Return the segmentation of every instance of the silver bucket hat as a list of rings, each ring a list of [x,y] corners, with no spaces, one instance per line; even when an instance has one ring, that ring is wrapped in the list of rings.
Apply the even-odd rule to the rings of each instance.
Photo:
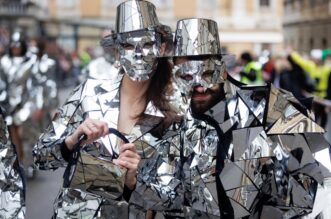
[[[156,14],[156,9],[154,5],[150,2],[142,0],[131,0],[121,3],[117,8],[116,25],[115,32],[111,35],[106,36],[100,41],[101,46],[106,47],[114,44],[116,41],[118,33],[124,33],[137,31],[142,30],[153,30],[162,34],[163,38],[163,41],[167,43],[166,53],[168,56],[171,55],[173,47],[173,36],[170,27],[160,23]]]
[[[172,54],[173,40],[170,27],[160,24],[156,14],[156,9],[154,5],[148,1],[138,0],[130,0],[122,3],[117,7],[116,26],[116,45],[118,46],[120,54],[120,65],[133,81],[143,81],[151,78],[156,68],[157,68],[158,58],[163,57],[167,57]]]
[[[208,19],[196,18],[190,19],[185,19],[177,21],[177,26],[175,34],[175,39],[174,56],[184,56],[217,55],[221,55],[221,50],[219,37],[218,32],[218,26],[216,22],[212,20]]]
[[[163,40],[165,42],[168,44],[166,48],[169,52],[165,51],[169,55],[170,50],[172,50],[173,40],[172,32],[170,27],[165,25],[161,24],[158,19],[155,6],[150,2],[142,0],[130,0],[122,3],[117,7],[116,26],[116,33],[123,33],[136,31],[143,30],[153,30],[162,34]]]
[[[140,0],[132,0],[121,3],[117,8],[116,27],[116,33],[130,32],[143,29],[147,29],[153,27],[160,26],[160,24],[155,11],[155,6],[151,3],[146,1]]]
[[[226,55],[221,53],[221,50],[217,24],[214,20],[199,18],[191,18],[177,21],[177,26],[175,34],[175,39],[173,57],[189,57],[187,58],[198,56],[211,56],[206,59],[193,59],[189,62],[177,63],[179,64],[174,63],[173,71],[174,79],[180,91],[185,95],[189,95],[194,86],[200,85],[207,89],[212,87],[217,84],[224,82],[224,73],[226,70]],[[204,73],[208,72],[208,74]]]

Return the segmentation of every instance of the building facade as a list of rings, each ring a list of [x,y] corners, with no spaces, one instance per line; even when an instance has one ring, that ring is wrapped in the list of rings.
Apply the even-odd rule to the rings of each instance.
[[[174,28],[178,19],[193,17],[202,17],[217,20],[219,27],[221,44],[225,50],[231,53],[238,54],[245,50],[251,51],[258,55],[264,49],[275,51],[280,49],[283,41],[282,30],[283,0],[149,0],[156,5],[158,15],[161,22]],[[78,47],[79,50],[90,45],[96,45],[100,37],[100,33],[103,28],[109,27],[113,28],[115,24],[116,6],[124,0],[48,0],[46,5],[44,0],[34,0],[34,2],[40,2],[48,11],[47,25],[46,30],[48,34],[59,37],[61,43],[67,47],[71,48]]]
[[[312,49],[322,49],[331,47],[331,0],[284,0],[284,44],[292,47],[296,50],[303,54],[309,54]]]

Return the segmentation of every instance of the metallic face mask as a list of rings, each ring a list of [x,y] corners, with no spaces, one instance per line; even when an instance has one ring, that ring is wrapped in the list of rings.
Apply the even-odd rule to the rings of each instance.
[[[225,71],[225,64],[223,60],[220,60],[215,57],[211,57],[204,60],[189,60],[183,63],[174,66],[173,71],[174,78],[179,88],[182,93],[188,96],[193,88],[194,86],[201,85],[206,89],[210,88],[219,83],[224,82],[223,76]]]
[[[142,81],[150,79],[156,67],[157,63],[157,58],[160,54],[161,36],[160,34],[150,30],[137,31],[119,34],[119,42],[120,62],[125,71],[132,80],[137,81]]]

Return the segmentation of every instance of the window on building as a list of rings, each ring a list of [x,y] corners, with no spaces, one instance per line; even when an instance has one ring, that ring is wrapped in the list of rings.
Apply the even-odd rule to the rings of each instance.
[[[203,10],[210,10],[214,9],[217,5],[217,1],[215,0],[198,0],[198,7]]]
[[[269,7],[270,5],[270,0],[260,0],[260,6],[265,7]]]
[[[314,39],[312,38],[311,37],[309,43],[311,51],[313,48],[314,50]]]
[[[323,49],[328,47],[328,40],[326,38],[322,38],[322,47]]]
[[[310,7],[314,7],[316,5],[316,1],[314,0],[310,0]]]
[[[78,1],[76,0],[58,0],[58,5],[62,7],[63,8],[71,8],[77,5]]]

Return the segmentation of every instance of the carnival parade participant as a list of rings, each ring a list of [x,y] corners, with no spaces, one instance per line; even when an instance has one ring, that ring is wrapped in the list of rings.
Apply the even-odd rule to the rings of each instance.
[[[45,44],[38,43],[39,52],[35,53],[28,52],[27,44],[21,31],[16,31],[12,34],[9,53],[1,58],[0,75],[0,85],[1,91],[0,96],[0,102],[7,113],[6,119],[13,142],[17,148],[17,152],[20,163],[23,163],[24,154],[23,139],[33,140],[35,143],[37,136],[34,140],[29,131],[29,135],[27,130],[23,131],[25,125],[28,127],[31,132],[31,127],[29,127],[30,121],[37,127],[43,120],[43,115],[47,115],[52,108],[56,107],[57,101],[57,92],[55,80],[53,80],[55,72],[54,73],[55,62],[47,57],[44,53]],[[36,128],[32,134],[36,136],[36,132],[39,135],[41,131]],[[24,136],[26,133],[29,136]]]
[[[55,211],[54,218],[71,218],[75,217],[94,218],[128,218],[128,205],[126,201],[130,198],[130,193],[135,187],[137,170],[139,161],[149,153],[145,150],[146,144],[152,144],[157,141],[160,127],[169,117],[170,107],[167,102],[166,96],[171,75],[171,67],[167,59],[162,59],[168,47],[167,42],[171,42],[172,36],[169,28],[160,24],[156,15],[154,5],[146,1],[135,1],[131,0],[120,4],[117,8],[116,35],[112,35],[103,39],[102,44],[108,44],[104,41],[115,40],[119,48],[121,69],[116,77],[106,80],[97,80],[89,79],[75,89],[56,115],[52,125],[40,138],[34,149],[35,163],[42,169],[54,169],[67,165],[64,182],[64,186],[55,202]],[[110,127],[116,135],[120,136],[121,140],[108,133]],[[80,137],[86,135],[86,139],[81,141]],[[131,143],[124,143],[127,139]]]
[[[207,218],[285,218],[301,217],[311,212],[314,205],[314,200],[318,183],[322,185],[324,176],[320,168],[320,164],[314,159],[312,154],[329,145],[323,137],[324,130],[313,121],[313,113],[293,97],[291,93],[278,89],[271,85],[267,86],[246,86],[236,81],[226,74],[224,60],[225,56],[220,53],[220,49],[217,24],[213,21],[202,19],[185,19],[178,22],[175,39],[175,47],[173,75],[176,82],[183,95],[187,97],[186,103],[190,105],[184,119],[181,129],[180,151],[183,174],[176,173],[183,176],[182,181],[184,193],[183,211],[185,217],[192,218],[202,217]]]
[[[0,106],[0,128],[1,126],[0,135],[0,166],[1,164],[0,173],[1,176],[0,181],[0,197],[1,203],[0,214],[2,218],[11,218],[24,219],[26,210],[25,203],[25,189],[22,169],[19,165],[16,150],[15,145],[13,145],[11,140],[9,134],[5,119],[5,114]]]
[[[119,72],[120,68],[119,57],[119,53],[117,45],[111,35],[115,32],[110,30],[111,31],[104,31],[106,35],[102,36],[107,38],[108,39],[102,41],[101,46],[103,47],[104,51],[103,55],[93,60],[88,64],[86,68],[84,68],[79,76],[79,80],[81,84],[84,81],[89,78],[94,79],[111,79],[117,76]]]

